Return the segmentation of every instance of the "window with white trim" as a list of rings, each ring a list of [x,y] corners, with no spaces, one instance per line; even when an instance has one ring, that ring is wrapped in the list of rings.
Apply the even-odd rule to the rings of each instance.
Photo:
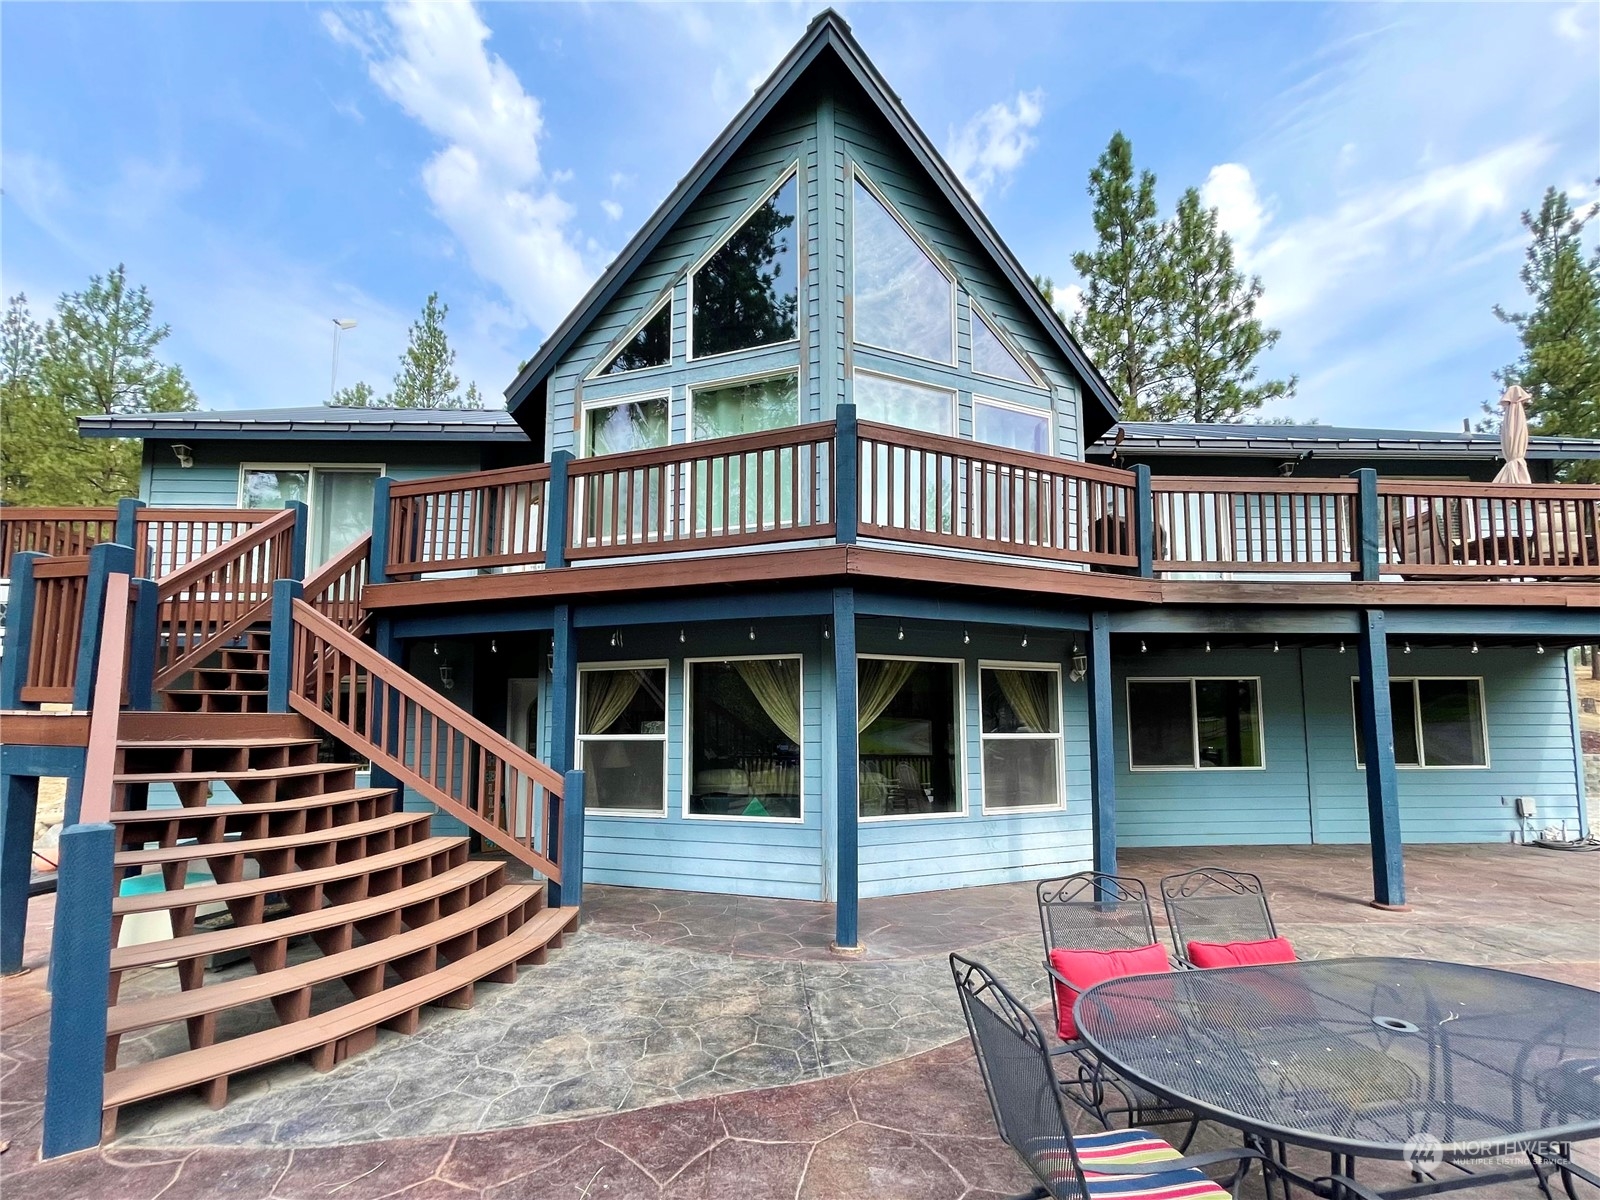
[[[861,818],[960,814],[965,809],[961,743],[961,663],[949,660],[927,660],[861,655],[858,659],[858,803]]]
[[[954,282],[880,196],[858,176],[854,188],[852,249],[854,340],[865,344],[944,364],[954,364]]]
[[[665,366],[671,362],[672,302],[670,294],[658,310],[647,318],[622,344],[596,374],[607,376]]]
[[[969,307],[971,317],[972,369],[976,373],[1038,387],[1040,383],[1027,368],[976,306]]]
[[[690,281],[691,303],[691,357],[698,358],[790,342],[797,338],[798,288],[797,171],[793,166],[771,193],[746,215],[722,244],[693,272]]]
[[[280,465],[245,465],[241,467],[240,507],[255,509],[281,509],[290,500],[306,503],[309,532],[307,567],[313,569],[329,560],[372,530],[374,484],[384,468],[376,465],[351,466],[308,464]]]
[[[1229,769],[1258,769],[1264,766],[1259,678],[1188,677],[1127,680],[1127,701],[1130,769],[1137,770]]]
[[[1479,768],[1488,766],[1486,714],[1481,677],[1414,677],[1390,679],[1390,697],[1396,766],[1416,768]],[[1365,767],[1364,746],[1360,717],[1359,680],[1352,677],[1352,709],[1357,767]]]
[[[986,810],[1058,808],[1062,802],[1062,731],[1059,669],[1051,666],[980,665],[980,689],[983,801]]]
[[[853,376],[853,396],[860,419],[941,434],[949,435],[955,433],[956,393],[952,390],[856,369]]]
[[[798,820],[802,817],[801,768],[803,717],[800,656],[691,660],[686,663],[689,720],[686,741],[687,766],[686,815],[755,819]]]
[[[669,399],[666,394],[587,403],[584,407],[583,453],[587,456],[611,454],[668,445],[670,438]]]
[[[985,397],[973,396],[973,436],[975,441],[986,445],[1045,454],[1051,453],[1051,415],[1048,411],[997,401]]]
[[[585,775],[585,809],[622,815],[664,816],[666,812],[667,745],[666,696],[667,667],[663,664],[606,664],[579,668],[578,762]]]

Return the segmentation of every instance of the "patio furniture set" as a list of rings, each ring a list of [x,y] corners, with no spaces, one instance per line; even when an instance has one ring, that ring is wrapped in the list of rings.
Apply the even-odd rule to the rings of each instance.
[[[1301,1188],[1328,1200],[1393,1200],[1529,1179],[1550,1199],[1554,1179],[1576,1200],[1581,1182],[1600,1190],[1600,1176],[1572,1159],[1572,1143],[1600,1137],[1600,997],[1587,989],[1499,970],[1417,959],[1371,957],[1302,961],[1276,928],[1258,876],[1205,867],[1161,879],[1159,890],[1173,941],[1170,952],[1158,942],[1148,890],[1137,878],[1087,872],[1039,884],[1038,899],[1056,1036],[1050,1040],[1032,1011],[982,963],[952,953],[951,968],[998,1131],[1040,1182],[1031,1198],[1205,1200],[1236,1199],[1251,1168],[1259,1164],[1267,1197]],[[1361,1159],[1405,1163],[1412,1182],[1380,1192],[1356,1178]],[[1240,1133],[1240,1146],[1196,1154],[1186,1153],[1202,1119]],[[1329,1155],[1327,1173],[1311,1176],[1290,1161],[1290,1147]],[[1068,1116],[1075,1107],[1099,1122],[1102,1131],[1076,1133]],[[1174,1126],[1175,1141],[1158,1137],[1149,1126]],[[1221,1181],[1206,1171],[1229,1166]]]

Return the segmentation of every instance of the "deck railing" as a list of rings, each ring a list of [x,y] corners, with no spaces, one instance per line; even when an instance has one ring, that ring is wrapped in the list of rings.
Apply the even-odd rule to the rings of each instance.
[[[562,881],[557,823],[565,784],[561,776],[301,601],[292,602],[292,657],[289,669],[288,704],[458,820],[556,883]]]
[[[89,577],[89,556],[77,555],[36,559],[32,565],[33,596],[32,623],[27,668],[18,697],[28,703],[69,703],[73,702]]]
[[[542,564],[545,556],[546,512],[550,467],[545,463],[450,477],[390,484],[387,565],[388,578],[412,578],[430,571],[516,567]]]
[[[1105,567],[1129,568],[1138,565],[1134,529],[1135,476],[1131,472],[1021,451],[994,448],[963,439],[861,421],[858,427],[859,530],[862,535],[953,550],[978,551]]]
[[[199,558],[217,550],[237,537],[281,515],[282,509],[221,509],[139,508],[136,517],[136,545],[149,560],[141,559],[136,568],[143,574],[148,561],[149,577],[162,580],[186,568]]]
[[[1360,538],[1357,519],[1358,485],[1354,479],[1280,480],[1161,477],[1151,479],[1153,508],[1152,557],[1156,572],[1270,572],[1358,574],[1360,569]]]
[[[26,550],[54,556],[85,556],[93,546],[113,539],[117,516],[116,508],[25,507],[0,507],[0,571],[8,570],[14,554]]]
[[[1599,577],[1600,485],[1510,485],[1379,480],[1378,490],[1385,573],[1417,578],[1554,577]]]
[[[370,533],[358,539],[319,569],[304,585],[304,598],[317,612],[341,628],[359,636],[366,623],[366,611],[362,603],[362,594],[367,582],[372,538]]]
[[[833,462],[834,424],[830,422],[576,460],[568,465],[566,557],[575,560],[759,545],[833,536],[834,520],[829,481]]]

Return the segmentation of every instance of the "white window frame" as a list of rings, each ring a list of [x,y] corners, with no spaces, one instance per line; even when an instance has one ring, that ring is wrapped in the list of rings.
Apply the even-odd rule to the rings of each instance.
[[[1056,663],[991,660],[980,659],[978,663],[977,712],[978,716],[980,801],[982,815],[1000,817],[1012,815],[1063,811],[1067,804],[1064,741],[1064,702],[1061,665]],[[986,742],[992,741],[1054,741],[1056,750],[1056,780],[1058,787],[1058,801],[1053,804],[1042,805],[991,807],[988,803],[985,758]],[[985,670],[1031,671],[1054,674],[1053,694],[1056,706],[1057,729],[1054,734],[989,733],[983,729],[983,706],[982,677]]]
[[[1201,772],[1206,773],[1266,771],[1268,765],[1264,694],[1261,675],[1221,674],[1201,676],[1185,675],[1128,677],[1125,681],[1125,708],[1129,771],[1139,773],[1180,772]],[[1259,757],[1260,763],[1254,766],[1200,766],[1196,684],[1202,681],[1251,682],[1254,686]],[[1190,765],[1150,766],[1135,765],[1133,759],[1133,720],[1131,689],[1134,684],[1149,683],[1176,683],[1187,682],[1190,686],[1191,745],[1192,760]]]
[[[806,199],[799,177],[799,160],[795,158],[761,194],[759,198],[746,208],[691,265],[686,273],[686,322],[685,361],[691,363],[710,362],[736,355],[770,351],[798,345],[805,331],[803,305],[807,284],[804,271],[797,267],[796,288],[797,293],[796,336],[785,341],[698,356],[694,352],[694,285],[698,273],[723,246],[744,226],[754,213],[775,196],[792,177],[796,181],[796,260],[801,268],[805,263],[804,243]]]
[[[1028,357],[995,319],[968,293],[966,297],[969,314],[969,346],[975,347],[976,338],[972,331],[976,322],[982,321],[1011,355],[1031,382],[1033,387],[1048,391],[1048,385],[1033,367]],[[973,376],[978,379],[991,380],[1011,386],[1028,387],[1030,383],[980,371],[976,366],[975,354],[971,354],[969,367]]]
[[[874,377],[931,391],[947,393],[950,399],[949,424],[941,436],[959,436],[959,388],[942,384],[931,384],[924,381],[876,369],[855,365],[852,372],[852,401],[854,401],[854,376],[863,375]],[[885,423],[872,418],[864,418],[879,423]],[[913,432],[929,432],[914,428]],[[895,428],[913,428],[896,426]]]
[[[1054,457],[1060,457],[1056,452],[1057,439],[1054,408],[1028,405],[975,392],[972,395],[973,413],[971,441],[980,446],[989,446],[993,449],[1010,449],[1003,447],[996,447],[979,439],[977,435],[977,409],[979,405],[1010,410],[1043,420],[1045,425],[1047,449],[1041,453]]]
[[[661,807],[659,811],[644,809],[606,809],[585,807],[584,818],[666,820],[669,814],[670,772],[667,755],[670,744],[671,699],[670,694],[671,666],[668,660],[599,661],[578,664],[577,710],[575,723],[574,763],[582,769],[584,743],[589,740],[606,741],[660,742],[663,762]],[[587,673],[620,670],[661,670],[663,677],[663,732],[659,735],[642,734],[620,735],[582,733],[582,714],[584,691],[583,677]]]
[[[685,442],[693,442],[698,440],[713,441],[720,439],[697,439],[695,435],[694,418],[694,404],[696,392],[712,391],[749,384],[791,375],[796,379],[795,421],[789,429],[802,423],[805,398],[802,392],[798,366],[757,371],[694,383],[686,388]]]
[[[684,820],[746,824],[803,825],[806,817],[805,784],[805,765],[806,759],[804,729],[805,705],[805,667],[803,654],[711,655],[683,659],[683,691],[682,792],[681,815]],[[690,804],[693,763],[693,724],[692,665],[706,662],[771,661],[792,660],[800,663],[799,690],[802,735],[799,745],[800,810],[797,818],[732,815],[694,814],[690,812]]]
[[[307,473],[306,511],[308,555],[316,528],[317,507],[316,502],[318,472],[327,471],[338,473],[371,473],[376,480],[386,474],[385,464],[322,462],[301,462],[291,463],[271,462],[241,462],[238,472],[236,495],[236,506],[243,510],[246,506],[246,478],[249,472],[274,472],[303,471]],[[330,558],[340,553],[343,547],[335,547],[330,550]],[[322,564],[307,562],[307,569],[313,570]]]
[[[583,401],[580,407],[580,420],[578,448],[580,458],[605,457],[593,455],[588,450],[588,434],[591,411],[644,401],[662,399],[667,405],[667,445],[671,445],[672,396],[670,386],[662,386],[620,396],[610,396]]]
[[[1464,682],[1475,683],[1478,691],[1480,721],[1484,759],[1481,764],[1444,764],[1434,765],[1423,762],[1404,764],[1396,762],[1396,769],[1412,771],[1466,771],[1491,769],[1492,763],[1489,730],[1487,697],[1483,676],[1439,675],[1390,676],[1390,684],[1410,682],[1414,685],[1419,681]],[[1361,756],[1359,725],[1359,675],[1350,677],[1352,688],[1352,747],[1356,770],[1365,770],[1365,764]],[[1419,757],[1425,758],[1425,747],[1419,695],[1413,685],[1412,717]]]
[[[672,351],[672,330],[675,287],[669,287],[649,307],[603,355],[584,378],[586,382],[622,378],[650,371],[668,369],[673,365],[674,357]],[[636,368],[611,374],[606,374],[606,369],[626,347],[664,308],[668,311],[669,337],[668,358],[665,363],[647,367]]]
[[[948,360],[933,359],[904,350],[881,346],[863,339],[857,335],[853,303],[848,334],[851,343],[881,353],[936,366],[948,370],[959,371],[958,294],[960,290],[959,281],[945,263],[943,259],[906,220],[882,190],[861,169],[858,164],[852,162],[850,173],[850,234],[848,248],[851,296],[856,295],[855,212],[855,198],[854,183],[858,182],[878,200],[888,214],[914,242],[950,286],[950,347]]]
[[[956,788],[960,803],[958,809],[949,812],[910,814],[885,814],[869,817],[861,814],[859,781],[861,756],[858,731],[855,773],[856,785],[853,790],[858,822],[875,823],[963,819],[968,816],[970,808],[968,793],[970,786],[967,758],[966,710],[967,698],[965,683],[966,663],[965,659],[918,655],[858,653],[856,674],[853,683],[857,690],[857,712],[859,712],[859,662],[863,660],[902,661],[921,663],[954,664],[956,668],[954,701],[956,720],[957,771]]]

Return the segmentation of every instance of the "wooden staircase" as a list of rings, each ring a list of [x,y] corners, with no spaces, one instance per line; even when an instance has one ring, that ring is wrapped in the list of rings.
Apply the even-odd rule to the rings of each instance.
[[[266,712],[267,635],[255,630],[194,670],[190,684],[165,691],[166,712],[121,715],[112,805],[121,893],[113,900],[113,937],[134,917],[158,913],[170,923],[170,936],[112,950],[104,1106],[107,1135],[123,1106],[194,1088],[213,1106],[224,1104],[231,1076],[297,1055],[324,1071],[375,1042],[378,1029],[414,1032],[424,1007],[469,1008],[478,982],[514,982],[520,965],[541,963],[578,921],[576,908],[547,908],[544,883],[511,882],[502,861],[472,860],[467,837],[431,837],[428,813],[404,813],[393,788],[357,787],[355,762],[321,762],[324,742],[306,716]],[[181,1028],[179,1051],[119,1066],[123,1040],[162,1026]],[[124,988],[127,972],[173,965],[170,989]],[[147,808],[151,784],[175,788],[180,807]],[[217,956],[249,960],[249,973],[209,971]],[[157,875],[153,890],[130,888],[126,879]]]

